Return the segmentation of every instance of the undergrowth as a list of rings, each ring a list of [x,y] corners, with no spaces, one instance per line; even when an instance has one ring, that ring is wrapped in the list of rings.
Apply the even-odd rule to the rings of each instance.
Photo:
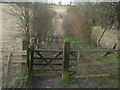
[[[54,37],[55,36],[52,35],[48,36],[48,38],[46,42],[44,43],[44,47],[42,48],[49,50],[53,49],[52,48],[51,43],[53,41]],[[43,53],[44,56],[49,56],[50,57],[54,55],[49,52],[45,53],[47,52]]]
[[[29,82],[28,75],[24,73],[19,73],[21,74],[15,74],[11,76],[15,79],[15,82],[9,87],[12,88],[14,90],[16,88],[26,88]]]

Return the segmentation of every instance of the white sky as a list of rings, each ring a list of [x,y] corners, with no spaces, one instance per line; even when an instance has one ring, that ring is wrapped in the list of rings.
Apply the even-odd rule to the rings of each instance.
[[[57,4],[59,3],[57,2],[62,2],[62,4],[70,4],[68,3],[72,0],[49,0],[47,1],[53,2]]]
[[[70,3],[70,1],[81,2],[119,2],[120,0],[44,0],[42,1],[47,1],[52,2],[56,4],[58,4],[58,2],[62,2],[62,4],[66,4],[65,5]]]
[[[74,1],[72,0],[28,0],[31,1],[35,1],[33,2],[38,1],[36,2],[41,1],[48,2],[46,1],[51,2],[52,2],[56,4],[58,4],[58,2],[62,2],[62,4],[69,4],[70,1]]]
[[[0,0],[0,1],[7,2],[27,2],[25,1],[29,2],[33,1],[31,2],[48,2],[46,1],[52,2],[56,4],[58,4],[59,1],[61,1],[63,5],[64,4],[69,4],[70,1],[74,1],[73,0]],[[77,2],[116,2],[120,1],[120,0],[74,0]]]

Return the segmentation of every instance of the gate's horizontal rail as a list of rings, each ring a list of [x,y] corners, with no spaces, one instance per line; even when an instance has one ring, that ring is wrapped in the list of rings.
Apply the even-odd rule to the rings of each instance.
[[[44,58],[45,59],[64,59],[62,58]],[[35,57],[32,58],[35,59],[43,59],[43,58]]]
[[[25,53],[26,55],[27,51],[25,50],[3,50],[0,52],[5,53]]]
[[[13,58],[12,62],[15,63],[13,62],[18,63],[22,63],[27,62],[26,59],[22,59],[16,58],[18,59]],[[7,62],[7,58],[2,58],[2,62]]]
[[[32,64],[35,65],[49,65],[47,64]],[[57,63],[59,64],[49,64],[52,65],[63,65],[61,64]]]
[[[54,70],[50,68],[33,68],[34,70],[45,71],[55,71],[53,70],[57,71],[61,71],[63,69],[59,68],[54,68]]]
[[[58,71],[62,71],[62,69],[60,68],[54,68],[54,70],[50,68],[33,68],[34,70],[41,71],[55,71],[53,70]],[[77,72],[74,70],[69,70],[69,72]]]
[[[41,49],[37,49],[39,50],[34,50],[34,52],[63,52],[63,50],[49,50]]]
[[[93,74],[95,75],[74,75],[73,77],[78,78],[82,78],[95,77],[106,77],[111,75],[107,74],[95,74],[97,75]]]
[[[54,73],[52,74],[35,74],[33,75],[37,77],[44,76],[56,76],[58,74]]]
[[[48,59],[60,60],[64,59],[62,58],[44,58],[45,59],[47,60]],[[43,59],[43,58],[35,57],[32,58],[35,59]],[[77,58],[70,58],[70,60],[77,60]]]
[[[83,58],[85,57],[80,57],[79,61],[80,60],[103,60],[107,58],[105,57],[87,57]],[[70,58],[70,60],[74,60],[72,61],[77,60],[77,58],[73,59]],[[117,57],[116,59],[118,59]],[[108,61],[109,61],[109,60],[108,59]]]
[[[63,65],[60,63],[55,63],[51,64],[50,62],[50,65]],[[35,65],[49,65],[47,64],[32,64]],[[75,64],[71,64],[68,66],[77,66]]]
[[[70,52],[79,52],[77,51],[82,52],[118,52],[118,50],[114,49],[115,50],[111,49],[110,49],[108,50],[70,50]],[[41,49],[37,50],[34,50],[34,52],[63,52],[63,50],[50,50]]]
[[[22,55],[21,57],[19,56],[13,56],[12,58],[12,62],[20,63],[25,62],[27,62],[25,58],[22,58]],[[3,56],[2,58],[2,62],[7,62],[8,58],[8,56]]]
[[[70,52],[78,52],[79,51],[81,54],[81,52],[85,53],[90,52],[118,52],[118,50],[111,50],[113,49],[109,50],[111,49],[108,50],[70,50]]]

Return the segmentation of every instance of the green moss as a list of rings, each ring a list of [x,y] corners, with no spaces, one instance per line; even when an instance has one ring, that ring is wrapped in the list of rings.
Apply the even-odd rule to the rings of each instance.
[[[27,72],[27,63],[25,62],[26,63],[22,63],[21,66],[21,72],[26,74]]]
[[[62,77],[64,78],[60,79],[59,84],[64,85],[62,86],[67,86],[76,85],[76,87],[80,87],[77,80],[71,77],[67,76],[68,77]]]
[[[87,49],[88,50],[97,48],[94,46],[96,45],[90,44],[81,43],[77,41],[76,40],[65,33],[63,33],[63,37],[67,39],[70,43],[70,44],[76,48],[83,49]]]
[[[46,42],[50,42],[53,41],[54,37],[55,36],[52,35],[48,36],[48,41]]]
[[[22,73],[20,74],[15,74],[11,77],[18,78],[22,78],[28,76],[26,74]]]
[[[97,84],[101,86],[105,86],[109,84],[105,81],[101,79],[96,78],[96,80]]]
[[[53,49],[52,48],[51,43],[53,41],[54,37],[53,35],[49,36],[48,35],[48,39],[45,43],[43,48],[49,50]],[[52,57],[53,55],[53,54],[49,52],[42,53],[43,57],[44,56]]]
[[[28,75],[24,73],[19,73],[21,74],[16,74],[12,75],[13,78],[17,78],[14,84],[13,84],[9,87],[12,88],[14,90],[16,88],[20,88],[20,84],[22,84],[22,86],[21,87],[26,85],[23,85],[23,83],[27,83],[28,81]],[[25,82],[21,83],[21,80]]]
[[[96,79],[96,82],[99,86],[105,86],[109,88],[115,88],[118,87],[118,77],[117,76],[109,76],[109,77],[97,77],[97,78],[95,78]],[[112,82],[110,82],[110,80],[112,80]],[[108,81],[109,81],[109,82]]]
[[[119,78],[116,76],[110,76],[108,77],[103,77],[103,79],[108,79],[117,80]]]

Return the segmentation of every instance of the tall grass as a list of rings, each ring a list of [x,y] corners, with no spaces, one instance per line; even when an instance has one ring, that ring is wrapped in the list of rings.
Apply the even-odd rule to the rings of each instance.
[[[63,35],[63,37],[67,39],[70,43],[70,44],[76,48],[81,49],[88,49],[86,50],[96,49],[96,46],[93,44],[87,44],[76,41],[73,37],[71,37],[67,34],[64,32]]]

